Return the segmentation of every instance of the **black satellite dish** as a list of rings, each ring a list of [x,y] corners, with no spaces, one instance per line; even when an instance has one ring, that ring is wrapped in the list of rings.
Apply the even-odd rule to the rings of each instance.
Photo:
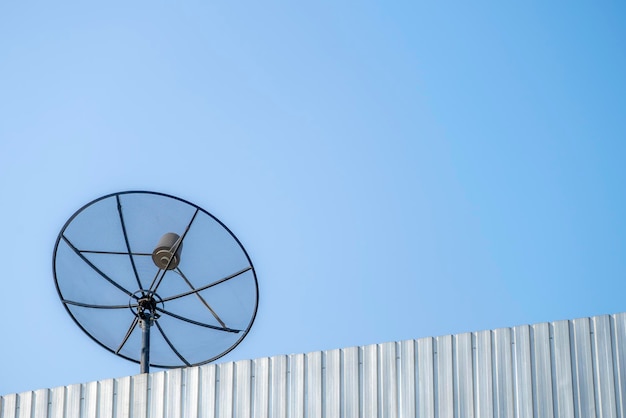
[[[57,237],[53,258],[53,273],[58,294],[68,313],[83,331],[104,348],[128,360],[140,363],[142,373],[148,373],[150,365],[161,368],[193,366],[210,362],[228,353],[244,339],[254,322],[258,304],[258,283],[252,262],[238,239],[222,222],[198,206],[179,198],[160,193],[143,191],[126,191],[103,196],[82,207],[66,223]]]

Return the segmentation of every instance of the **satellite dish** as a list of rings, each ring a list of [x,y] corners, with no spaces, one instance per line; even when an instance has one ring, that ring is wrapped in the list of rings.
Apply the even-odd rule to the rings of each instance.
[[[55,245],[53,259],[54,280],[60,298],[70,316],[85,333],[103,347],[121,357],[140,364],[142,373],[149,373],[149,367],[172,368],[204,364],[225,355],[240,343],[250,330],[256,315],[258,303],[258,283],[252,262],[238,239],[222,222],[198,206],[179,198],[160,193],[143,191],[126,191],[103,196],[85,205],[70,217],[60,232]]]

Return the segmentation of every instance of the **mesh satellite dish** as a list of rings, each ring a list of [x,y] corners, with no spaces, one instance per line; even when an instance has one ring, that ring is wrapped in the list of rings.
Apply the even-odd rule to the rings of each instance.
[[[68,313],[81,329],[97,343],[117,355],[140,364],[140,371],[147,374],[150,366],[169,368],[200,365],[214,360],[228,353],[244,339],[254,322],[258,304],[258,283],[252,262],[238,239],[222,222],[200,207],[179,198],[156,192],[128,191],[104,196],[89,203],[72,215],[59,233],[53,254],[53,273],[58,294]]]

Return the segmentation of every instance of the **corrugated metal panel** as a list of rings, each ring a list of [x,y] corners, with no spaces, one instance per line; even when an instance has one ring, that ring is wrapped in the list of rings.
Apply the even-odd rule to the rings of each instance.
[[[2,397],[0,404],[1,409],[0,412],[2,413],[1,418],[11,418],[15,417],[15,414],[17,406],[17,394],[12,394],[8,395]]]
[[[233,413],[234,383],[233,379],[234,367],[234,363],[230,362],[217,365],[219,376],[219,387],[217,391],[218,394],[217,399],[217,410],[216,416],[222,418],[231,417],[235,416]],[[180,417],[180,410],[170,409],[167,417]]]
[[[533,418],[532,382],[531,367],[530,326],[520,326],[513,329],[512,355],[513,361],[514,382],[515,416],[519,418]]]
[[[341,367],[337,366],[337,371],[333,373],[332,379],[337,379],[338,384],[341,379],[343,379],[341,390],[343,400],[340,404],[341,416],[348,418],[358,418],[360,409],[360,392],[359,388],[361,372],[361,349],[358,347],[352,347],[341,351],[337,350],[333,350],[337,355],[333,357],[338,359],[340,363],[334,362],[333,364],[341,364]],[[335,411],[331,410],[332,411],[330,416],[340,416],[340,412],[334,415]],[[337,395],[333,395],[333,399],[339,398],[339,391]],[[335,387],[334,384],[329,387]]]
[[[531,355],[533,359],[531,366],[533,377],[534,416],[549,418],[554,418],[555,409],[553,399],[553,376],[551,356],[551,341],[552,341],[550,324],[544,323],[531,327],[531,338],[532,342],[531,349]]]
[[[253,361],[254,367],[254,373],[253,377],[254,381],[254,399],[253,418],[269,418],[269,395],[270,391],[269,378],[269,358],[263,358]],[[209,416],[205,410],[203,416]]]
[[[216,408],[216,400],[217,396],[216,391],[217,387],[216,383],[217,377],[217,365],[210,365],[200,369],[201,380],[200,381],[200,387],[194,389],[199,391],[199,400],[200,398],[199,413],[199,417],[210,417],[214,416]]]
[[[626,313],[478,332],[317,352],[201,366],[15,394],[0,397],[0,418],[166,418],[188,417],[297,418],[419,417],[430,418],[529,418],[533,417],[560,418],[626,418]]]
[[[287,418],[287,404],[288,400],[287,383],[288,380],[287,357],[283,355],[270,358],[270,411],[269,416],[273,418]]]
[[[377,371],[378,349],[378,345],[370,345],[362,348],[363,352],[362,359],[362,373],[360,376],[362,380],[363,391],[362,412],[363,416],[367,417],[378,416],[378,378]],[[354,398],[358,397],[359,393],[347,393],[343,396]]]
[[[106,379],[106,380],[99,382],[100,386],[99,402],[99,417],[109,418],[113,418],[115,415],[114,411],[115,401],[115,394],[116,382],[112,379]],[[67,417],[71,417],[69,414]],[[58,416],[62,417],[63,415]]]
[[[417,379],[418,405],[417,409],[419,417],[435,417],[435,400],[434,396],[435,392],[434,367],[434,363],[433,359],[434,353],[434,339],[429,337],[417,340],[418,351],[417,358],[418,371],[417,372],[418,377]]]
[[[289,395],[290,401],[289,403],[290,417],[295,418],[304,418],[305,388],[305,371],[304,366],[305,354],[289,355]],[[237,414],[236,416],[246,416]]]
[[[501,418],[506,418],[513,417],[513,389],[512,374],[513,370],[511,346],[512,346],[511,333],[511,329],[507,328],[499,329],[493,331],[493,339],[492,358],[494,378],[493,394],[494,396],[494,417]]]
[[[380,345],[379,354],[379,387],[378,396],[380,399],[380,415],[386,417],[397,418],[398,399],[397,394],[398,389],[397,372],[397,361],[399,358],[396,351],[397,343],[385,343]]]
[[[341,350],[331,350],[323,352],[324,375],[323,383],[324,387],[324,402],[323,400],[325,417],[337,417],[341,416],[341,399],[340,394],[343,393],[345,398],[345,393],[353,394],[353,390],[346,392],[342,387]],[[343,374],[347,380],[350,374]],[[345,414],[342,416],[353,416],[350,414]]]
[[[305,416],[308,418],[322,418],[323,411],[322,406],[323,393],[322,388],[322,352],[315,352],[307,355],[306,358],[306,395],[306,412]]]
[[[48,412],[49,398],[49,390],[45,389],[41,389],[34,392],[35,401],[34,404],[34,410],[37,411]]]
[[[200,406],[200,394],[199,394],[201,386],[200,377],[200,369],[196,367],[186,369],[184,384],[187,389],[185,392],[186,394],[186,401],[185,403],[186,407],[182,416],[185,418],[194,418],[200,416],[199,412]]]
[[[595,366],[594,384],[596,389],[596,397],[597,415],[600,417],[615,418],[617,415],[617,408],[615,396],[616,391],[614,385],[613,359],[611,345],[603,343],[606,341],[610,341],[611,337],[610,321],[608,316],[592,318],[592,352],[594,356],[593,363]]]
[[[464,333],[455,337],[454,342],[454,357],[455,361],[454,372],[454,395],[455,417],[462,418],[474,418],[474,395],[473,378],[474,374],[473,369],[473,349],[472,334],[468,333]]]
[[[570,329],[568,321],[560,321],[552,324],[552,333],[551,337],[552,341],[551,350],[552,358],[553,390],[555,393],[553,403],[556,417],[563,418],[574,418],[574,396],[572,378],[572,366],[570,353],[571,349],[570,338]]]
[[[570,325],[571,332],[573,376],[575,408],[578,412],[577,416],[581,416],[591,418],[596,418],[595,409],[595,386],[593,383],[593,372],[591,348],[591,333],[588,318],[573,320]]]
[[[18,407],[18,418],[30,418],[32,411],[32,399],[35,392],[27,392],[22,394],[18,399],[19,406]]]
[[[452,348],[452,336],[442,336],[435,339],[435,350],[432,361],[434,362],[435,394],[435,407],[439,418],[454,418],[454,407],[453,398],[454,392]],[[431,361],[429,358],[427,361]]]
[[[476,418],[494,418],[493,405],[494,405],[493,386],[492,351],[491,331],[482,331],[474,334],[474,356],[473,361],[474,367],[475,397],[474,401],[475,411]]]
[[[250,418],[251,414],[251,408],[252,404],[251,389],[253,383],[252,376],[251,361],[246,360],[244,361],[239,361],[235,363],[235,385],[236,389],[234,395],[235,395],[234,404],[235,407],[233,416]],[[193,368],[187,369],[192,370]]]
[[[622,313],[611,318],[611,322],[613,355],[613,361],[615,377],[615,388],[617,404],[617,416],[621,418],[626,417],[626,313]],[[603,340],[602,344],[606,344]]]
[[[411,340],[409,341],[404,341],[399,344],[399,361],[398,370],[399,376],[398,380],[399,384],[398,393],[398,416],[403,417],[412,417],[416,416],[416,388],[415,383],[416,381],[415,342]]]

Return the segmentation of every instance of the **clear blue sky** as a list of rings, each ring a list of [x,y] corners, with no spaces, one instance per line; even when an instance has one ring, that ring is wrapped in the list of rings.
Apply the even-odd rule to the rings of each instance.
[[[67,218],[88,201],[112,192],[137,189],[164,192],[192,201],[218,217],[238,236],[254,262],[261,288],[257,321],[246,339],[224,361],[306,352],[625,311],[626,235],[624,184],[626,177],[626,9],[617,2],[449,2],[430,5],[413,2],[209,2],[115,1],[102,2],[40,1],[0,3],[0,163],[2,276],[0,280],[0,395],[139,373],[138,366],[113,355],[91,341],[66,314],[54,287],[51,264],[54,241]]]

